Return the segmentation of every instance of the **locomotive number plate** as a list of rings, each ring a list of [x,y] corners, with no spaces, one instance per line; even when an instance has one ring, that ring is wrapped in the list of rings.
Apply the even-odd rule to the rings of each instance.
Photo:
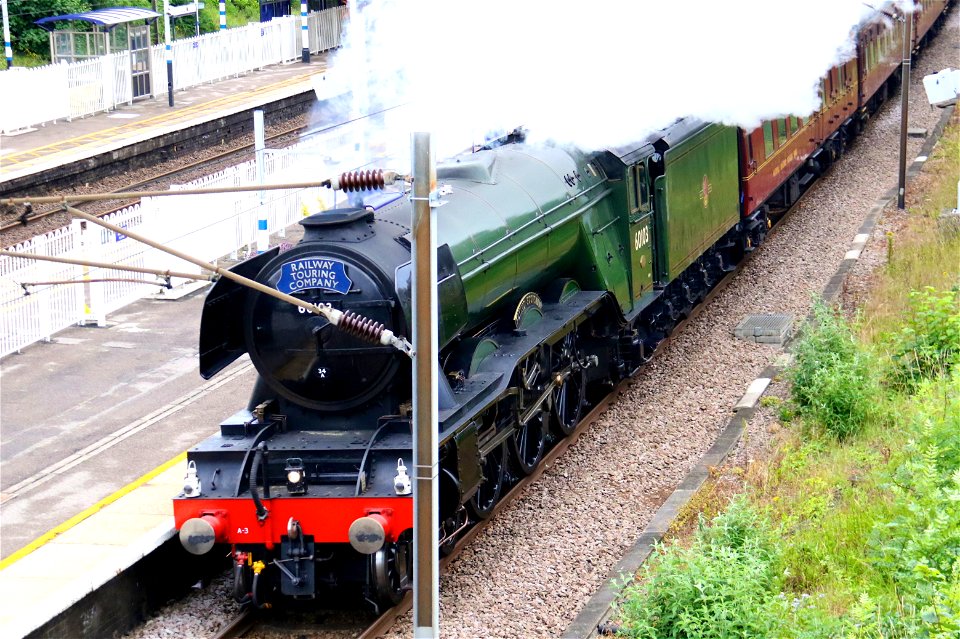
[[[320,289],[345,294],[352,288],[352,282],[347,275],[344,263],[340,261],[326,258],[302,258],[281,264],[280,277],[276,285],[277,290],[289,294],[310,289]]]

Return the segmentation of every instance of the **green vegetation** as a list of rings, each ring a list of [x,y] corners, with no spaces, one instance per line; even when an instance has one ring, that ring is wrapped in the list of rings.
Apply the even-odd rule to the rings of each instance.
[[[851,328],[839,312],[820,302],[814,305],[814,322],[804,329],[794,347],[796,363],[790,372],[792,384],[792,396],[801,416],[818,425],[838,440],[842,440],[861,431],[878,411],[881,395],[876,374],[875,358],[870,351],[860,347]]]
[[[813,321],[794,345],[796,360],[788,374],[791,385],[789,400],[764,402],[787,424],[769,458],[735,473],[745,477],[744,491],[708,524],[702,519],[691,539],[680,537],[658,548],[636,583],[625,588],[620,606],[621,634],[646,638],[750,637],[871,639],[960,637],[960,235],[939,232],[935,216],[956,201],[958,128],[954,122],[928,165],[926,198],[911,209],[909,223],[892,238],[889,263],[876,276],[871,298],[852,321],[820,301],[815,306]]]

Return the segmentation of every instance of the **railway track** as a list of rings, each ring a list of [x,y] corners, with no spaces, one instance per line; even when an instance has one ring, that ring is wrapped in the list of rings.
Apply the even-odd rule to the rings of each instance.
[[[587,432],[611,406],[616,403],[633,380],[632,376],[620,381],[584,416],[571,434],[558,440],[554,446],[545,454],[543,460],[531,474],[520,478],[497,503],[490,517],[475,523],[457,542],[449,554],[440,558],[441,575],[470,543],[495,520],[498,514],[506,508],[535,482]],[[688,316],[679,321],[670,334],[663,339],[651,355],[651,359],[656,357],[667,348],[674,338],[682,334],[686,325],[698,316],[709,303],[727,287],[751,259],[752,254],[748,254],[736,267],[719,281],[692,310]],[[374,639],[385,634],[401,617],[412,609],[413,592],[407,592],[400,603],[386,611],[357,635],[357,639]],[[240,612],[215,635],[215,639],[235,639],[255,633],[261,623],[257,610],[246,608]],[[799,207],[809,193],[817,189],[814,183],[789,209],[775,214],[775,222],[768,235],[776,233],[780,223]]]
[[[126,192],[144,190],[145,186],[157,183],[171,183],[176,181],[177,176],[193,171],[203,166],[223,163],[237,156],[241,156],[254,151],[254,143],[249,143],[237,148],[231,149],[210,157],[195,161],[185,165],[179,166],[131,183],[109,192],[113,194],[121,195]],[[32,211],[28,208],[15,221],[5,222],[0,226],[0,233],[4,232],[57,215],[65,214],[61,208],[52,207],[46,210]],[[265,137],[265,141],[272,141],[303,132],[307,127],[303,125],[298,125],[279,132],[275,132]],[[93,213],[98,217],[104,217],[130,206],[136,202],[127,202],[121,206],[117,206],[105,211]],[[77,208],[83,209],[83,205],[79,204]]]

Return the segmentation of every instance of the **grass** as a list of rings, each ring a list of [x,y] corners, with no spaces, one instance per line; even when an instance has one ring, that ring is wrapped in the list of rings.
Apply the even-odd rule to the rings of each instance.
[[[771,398],[762,403],[787,424],[769,455],[741,472],[744,493],[732,501],[721,477],[713,477],[682,515],[689,535],[659,547],[635,584],[626,588],[620,605],[621,635],[653,638],[760,637],[872,639],[960,637],[960,236],[941,233],[935,217],[956,203],[960,130],[956,116],[925,170],[926,187],[895,231],[889,263],[875,274],[871,295],[853,321],[821,303],[796,346],[789,401]]]
[[[945,209],[957,207],[957,187],[960,174],[960,112],[955,112],[951,122],[924,168],[925,187],[921,195],[913,188],[909,223],[890,237],[892,246],[890,260],[884,271],[875,280],[871,296],[863,308],[861,334],[866,341],[875,342],[894,329],[910,306],[909,293],[929,286],[945,291],[958,284],[957,269],[960,262],[960,233],[945,235],[939,232],[937,219]]]

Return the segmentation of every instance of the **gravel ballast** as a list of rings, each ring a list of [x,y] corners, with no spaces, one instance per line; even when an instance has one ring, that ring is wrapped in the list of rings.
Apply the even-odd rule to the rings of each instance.
[[[900,102],[892,98],[829,174],[825,176],[740,273],[659,357],[639,373],[621,400],[524,495],[498,516],[440,580],[442,637],[558,637],[608,576],[608,572],[649,521],[660,504],[714,441],[746,387],[781,349],[737,340],[732,331],[745,314],[789,313],[801,319],[809,313],[814,295],[822,291],[842,260],[868,211],[897,181],[900,115]],[[942,112],[927,105],[921,77],[956,64],[959,10],[953,8],[940,35],[913,65],[908,126],[932,130]],[[409,615],[388,636],[392,638],[411,636]],[[908,164],[917,156],[924,139],[908,139]]]

